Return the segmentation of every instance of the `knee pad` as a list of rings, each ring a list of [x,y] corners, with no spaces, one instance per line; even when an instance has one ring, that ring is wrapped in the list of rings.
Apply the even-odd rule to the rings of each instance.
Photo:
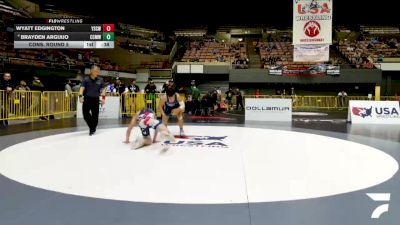
[[[134,136],[134,137],[131,143],[131,149],[134,150],[138,149],[144,145],[144,139],[142,135],[141,134],[137,134],[135,135]]]

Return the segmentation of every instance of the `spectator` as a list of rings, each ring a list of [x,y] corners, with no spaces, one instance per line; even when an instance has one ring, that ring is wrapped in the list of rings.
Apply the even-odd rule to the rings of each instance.
[[[256,89],[255,94],[254,94],[256,98],[259,98],[261,94],[260,91],[260,89]]]
[[[168,87],[169,83],[169,81],[167,81],[163,84],[162,88],[161,93],[165,93]]]
[[[114,90],[114,85],[111,83],[107,81],[108,82],[104,82],[105,84],[106,89],[106,93],[108,93],[112,95],[112,94]]]
[[[213,116],[215,115],[215,111],[217,107],[218,108],[216,101],[216,99],[215,95],[216,95],[218,94],[214,91],[211,96],[209,93],[207,96],[207,106],[210,110],[209,109],[210,113],[209,111],[210,114],[206,114],[206,115]]]
[[[129,111],[132,112],[137,112],[136,104],[137,102],[137,95],[136,93],[140,92],[140,88],[139,87],[136,83],[136,79],[133,79],[127,89],[129,93],[131,93],[130,99],[132,100],[130,102],[126,102],[126,108],[129,108]]]
[[[115,71],[119,71],[119,69],[120,69],[118,65],[114,63],[113,70]]]
[[[228,110],[231,110],[232,106],[233,106],[232,101],[233,96],[234,94],[232,90],[232,88],[228,88],[230,89],[226,92],[225,91],[226,97],[226,102],[228,106]]]
[[[190,89],[191,91],[192,99],[195,100],[199,100],[200,96],[200,90],[194,85],[192,85]]]
[[[43,92],[44,90],[44,86],[43,84],[37,76],[34,76],[33,79],[31,86],[31,90],[38,91],[39,91]]]
[[[27,85],[25,81],[23,80],[21,80],[20,83],[16,88],[16,90],[25,91],[29,91],[30,89]]]
[[[43,84],[37,76],[34,76],[33,79],[30,90],[31,89],[33,91],[38,91],[43,92],[44,90],[44,86]],[[32,104],[30,111],[39,112],[42,103],[41,101],[41,97],[37,95],[33,95]],[[47,120],[47,118],[45,117],[40,117],[41,120]]]
[[[374,66],[372,62],[368,60],[365,61],[363,66],[365,67],[363,68],[370,69],[374,68]]]
[[[123,95],[128,92],[128,90],[124,83],[118,78],[116,80],[116,85],[115,83],[114,87],[117,93],[121,96],[121,104],[122,116],[125,117],[126,117],[125,111],[126,113],[125,101],[125,97],[127,96]]]
[[[169,83],[169,81],[165,81],[165,82],[162,87],[161,89],[161,93],[165,93],[167,90]]]
[[[212,104],[214,108],[213,108],[214,110],[218,108],[219,108],[218,97],[218,89],[216,88],[214,88],[214,90],[210,92],[209,99],[208,101]]]
[[[181,87],[178,89],[178,93],[181,95],[186,95],[186,91],[187,92],[185,87]]]
[[[27,95],[26,91],[29,91],[30,89],[24,80],[21,80],[19,85],[17,86],[15,90],[20,92],[15,96],[18,100],[19,97],[21,99],[20,103],[15,105],[15,112],[16,112],[20,115],[28,115],[30,111],[26,109],[28,108],[27,102],[28,103],[25,99],[27,99]]]
[[[295,92],[294,87],[291,87],[290,95],[293,96],[295,95]]]
[[[124,83],[123,84],[119,78],[117,78],[114,87],[115,88],[117,93],[120,95],[121,95],[126,92],[126,87]]]
[[[70,80],[68,80],[64,88],[66,92],[66,93],[68,96],[72,94],[72,87],[71,86],[72,84]]]
[[[238,88],[236,91],[236,109],[238,112],[239,106],[240,105],[242,109],[243,111],[244,109],[243,104],[243,100],[242,93]]]
[[[219,62],[224,62],[225,60],[224,56],[220,55],[215,59]]]
[[[214,114],[213,105],[213,101],[214,101],[210,93],[208,93],[202,97],[201,101],[200,105],[201,104],[202,113],[201,114],[205,116],[213,116]]]
[[[190,89],[191,90],[191,94],[193,103],[193,108],[192,113],[195,114],[200,108],[200,100],[199,102],[200,96],[200,92],[198,88],[193,84],[195,83],[192,83],[192,85]]]
[[[372,100],[373,96],[371,92],[369,93],[368,94],[368,100]]]
[[[0,94],[0,97],[3,93],[4,97],[0,98],[0,121],[0,126],[8,126],[8,120],[2,120],[3,118],[7,119],[8,115],[8,109],[7,104],[10,100],[10,98],[11,94],[14,89],[14,86],[11,79],[11,74],[9,73],[5,73],[4,72],[2,81],[0,83],[0,91],[4,91],[4,92]]]
[[[75,92],[79,92],[80,86],[81,86],[79,81],[77,81],[72,87],[72,91]]]
[[[133,79],[131,82],[131,83],[128,87],[129,92],[132,93],[138,93],[140,90],[139,86],[136,84],[136,79]]]
[[[221,104],[222,100],[222,91],[220,87],[216,87],[215,89],[214,87],[214,91],[212,96],[217,107],[217,109],[218,109],[222,108]]]
[[[190,116],[191,114],[192,116],[192,112],[194,112],[194,104],[191,93],[191,88],[185,89],[186,93],[185,94],[185,112],[188,112]]]
[[[347,93],[343,90],[342,91],[338,93],[338,99],[339,103],[338,106],[341,110],[344,106],[345,108],[345,102],[347,97]]]
[[[155,112],[156,110],[155,103],[155,99],[156,87],[154,81],[151,79],[149,79],[148,83],[145,88],[147,107],[153,109]]]
[[[145,89],[144,89],[146,94],[152,93],[156,93],[156,87],[154,81],[150,78],[148,79],[148,83],[145,87]]]
[[[157,93],[157,91],[158,93],[157,88],[154,81],[153,80],[150,84],[150,88],[152,93]]]

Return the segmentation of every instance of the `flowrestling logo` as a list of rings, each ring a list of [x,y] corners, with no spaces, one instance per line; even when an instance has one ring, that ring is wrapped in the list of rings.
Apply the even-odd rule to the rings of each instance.
[[[182,137],[180,136],[176,136],[177,140],[175,142],[165,141],[164,144],[167,145],[177,147],[190,147],[197,148],[195,147],[205,148],[203,147],[212,148],[228,148],[228,146],[225,140],[228,136],[186,136]]]
[[[352,111],[353,115],[358,116],[364,118],[370,117],[372,118],[373,116],[377,118],[400,118],[400,115],[398,110],[394,107],[374,107],[372,106],[368,108],[364,107],[352,107]]]

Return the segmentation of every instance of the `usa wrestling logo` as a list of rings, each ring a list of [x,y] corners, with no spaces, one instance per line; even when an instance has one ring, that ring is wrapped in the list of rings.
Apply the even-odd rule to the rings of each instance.
[[[312,20],[308,22],[304,25],[304,30],[305,34],[309,37],[317,37],[315,36],[319,35],[321,29],[321,25],[316,21],[314,20]]]
[[[372,105],[370,108],[356,107],[352,107],[352,111],[353,115],[358,116],[364,118],[368,117],[372,117],[372,107],[373,109]]]
[[[228,136],[175,136],[176,140],[175,142],[165,141],[164,143],[165,145],[183,147],[199,147],[218,148],[228,148],[228,146],[225,142],[226,137]]]

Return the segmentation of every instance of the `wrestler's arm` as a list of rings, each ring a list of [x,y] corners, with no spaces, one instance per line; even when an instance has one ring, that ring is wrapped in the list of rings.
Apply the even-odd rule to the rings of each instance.
[[[137,120],[138,114],[136,114],[132,119],[127,129],[126,134],[126,138],[124,142],[125,143],[129,143],[129,140],[132,129],[137,125]]]
[[[159,108],[160,113],[161,111],[162,117],[167,117],[166,113],[164,111],[164,107],[166,102],[166,98],[167,97],[163,96],[160,101]]]

